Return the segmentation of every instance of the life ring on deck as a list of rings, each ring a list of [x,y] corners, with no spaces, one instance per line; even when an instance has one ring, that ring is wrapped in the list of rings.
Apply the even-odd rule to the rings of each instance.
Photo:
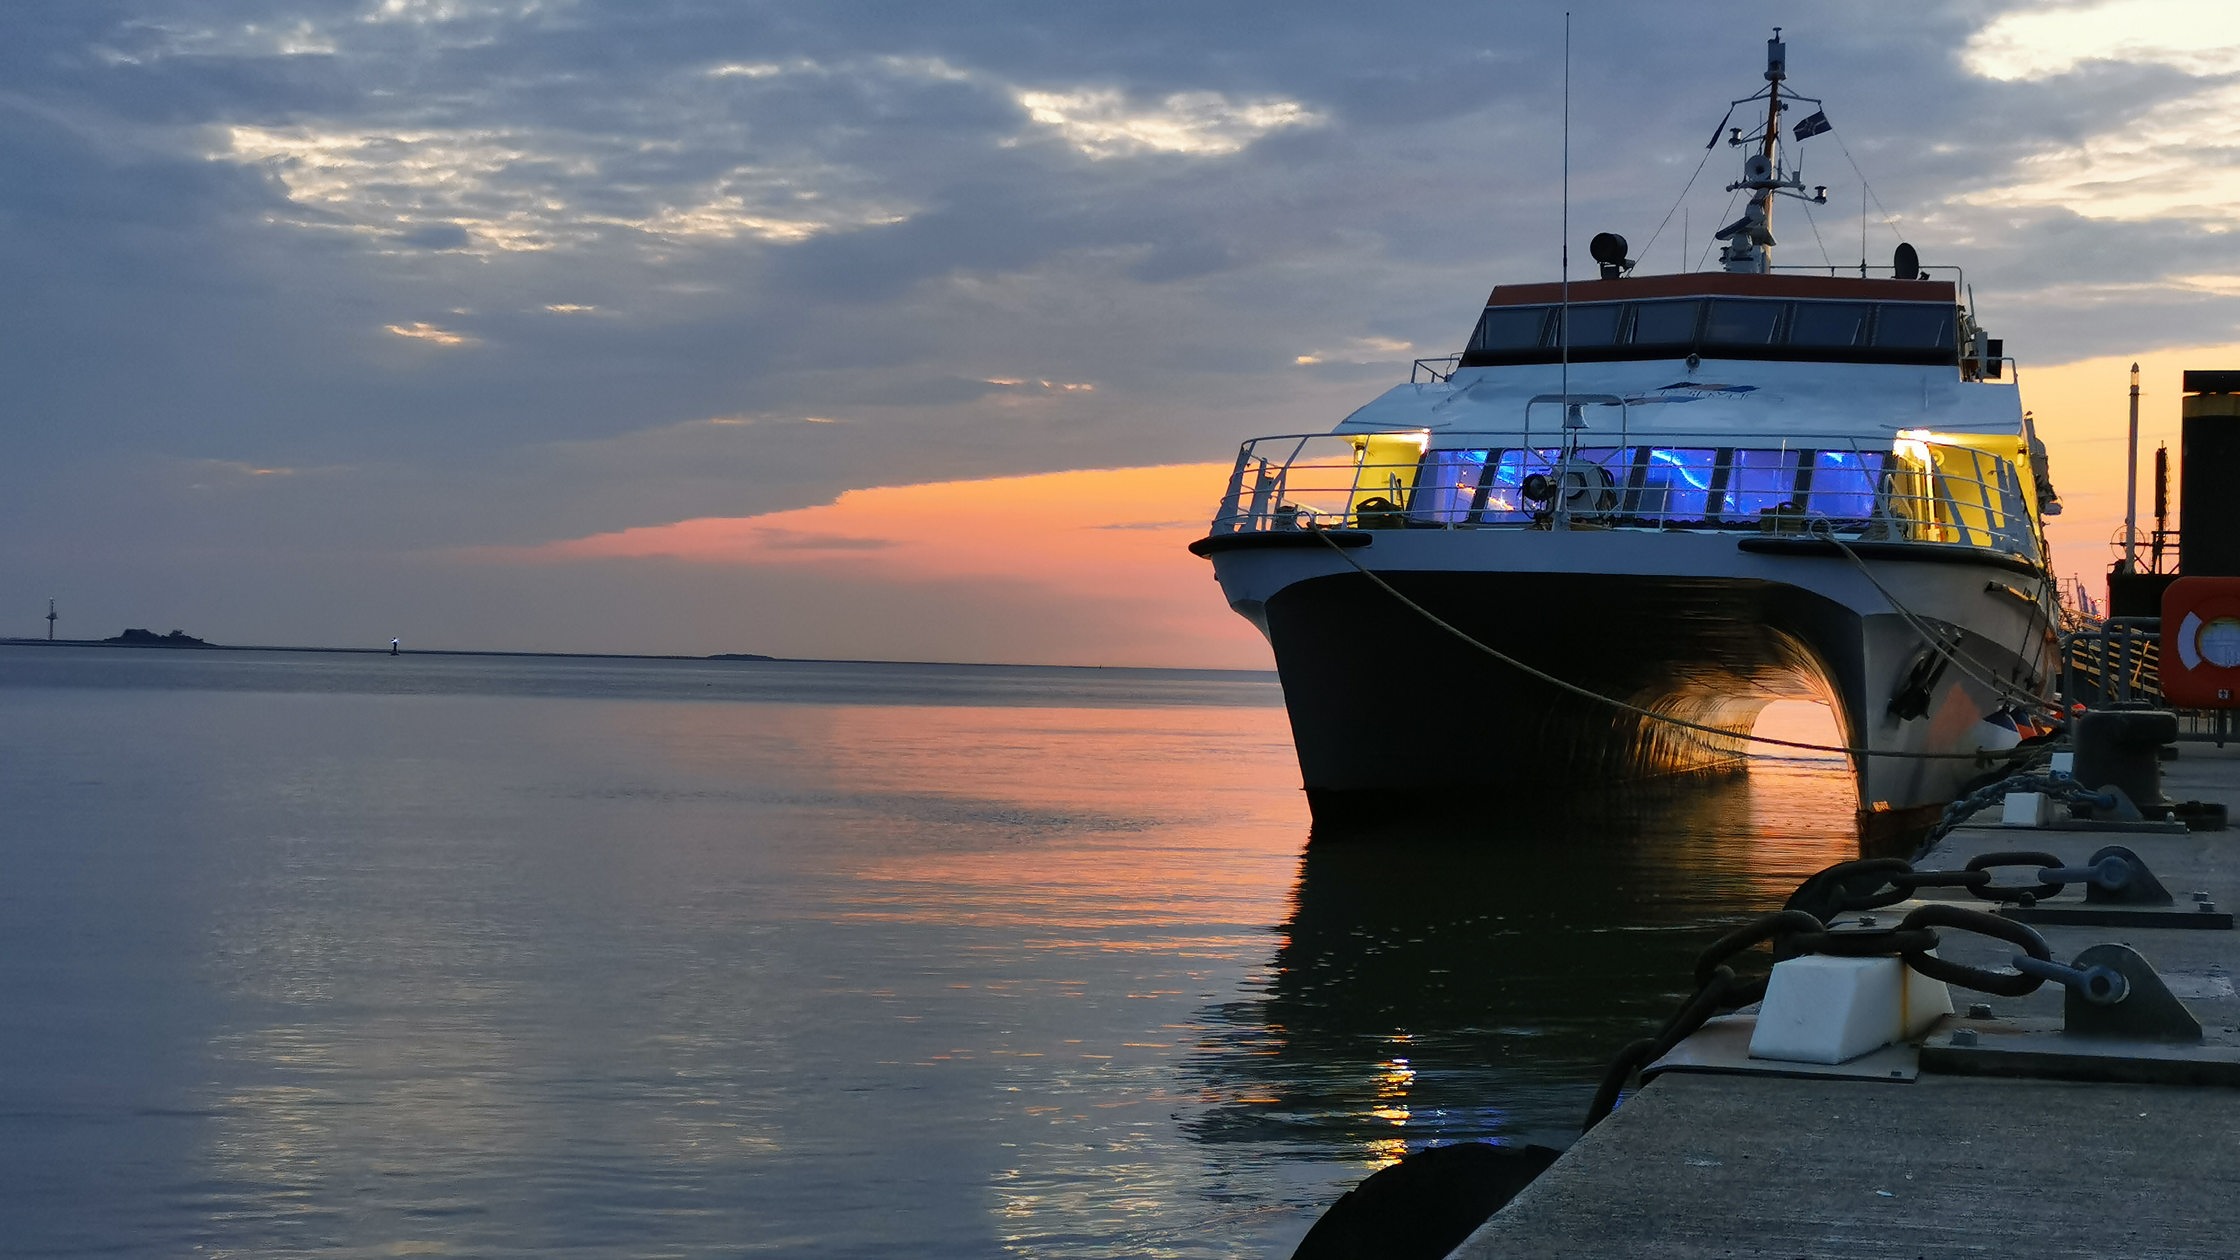
[[[2181,577],[2165,589],[2162,605],[2159,674],[2165,700],[2174,708],[2204,709],[2240,707],[2240,577]]]

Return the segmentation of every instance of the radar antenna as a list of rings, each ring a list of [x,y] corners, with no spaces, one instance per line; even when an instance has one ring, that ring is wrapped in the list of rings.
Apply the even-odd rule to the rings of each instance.
[[[1781,115],[1787,107],[1781,88],[1786,78],[1784,41],[1780,37],[1780,26],[1767,42],[1766,88],[1762,92],[1732,102],[1729,110],[1763,99],[1767,108],[1761,133],[1747,136],[1740,127],[1731,128],[1728,143],[1733,146],[1756,145],[1758,150],[1745,159],[1742,179],[1726,186],[1729,191],[1749,190],[1752,194],[1740,219],[1716,232],[1715,239],[1726,242],[1720,260],[1728,272],[1764,273],[1771,269],[1770,249],[1776,243],[1770,229],[1775,195],[1791,196],[1811,204],[1826,204],[1826,187],[1817,185],[1808,196],[1799,171],[1784,168],[1780,146]],[[1796,125],[1798,141],[1830,129],[1823,110],[1817,110]],[[1821,105],[1819,99],[1792,95],[1790,99]]]

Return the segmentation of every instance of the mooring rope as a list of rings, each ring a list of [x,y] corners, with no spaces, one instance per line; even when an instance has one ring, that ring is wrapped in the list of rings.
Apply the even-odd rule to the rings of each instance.
[[[1977,671],[1986,667],[1983,662],[1963,657],[1956,645],[1947,644],[1927,626],[1876,578],[1863,557],[1835,535],[1829,521],[1811,521],[1812,533],[1834,546],[1855,564],[1866,579],[1934,653],[1956,666],[1970,678],[2008,701],[2059,714],[2063,712],[2061,704],[2029,694],[1998,678]]]
[[[1916,760],[1953,760],[1984,761],[1998,758],[2002,753],[1981,749],[1971,753],[1946,753],[1876,750],[1862,746],[1828,745],[1738,732],[1659,712],[1592,691],[1509,656],[1435,614],[1356,560],[1323,529],[1312,530],[1336,555],[1408,609],[1474,649],[1510,667],[1572,695],[1649,720],[1729,740],[1816,752],[1837,753],[1853,756]],[[1735,756],[1755,755],[1745,750],[1735,749]]]

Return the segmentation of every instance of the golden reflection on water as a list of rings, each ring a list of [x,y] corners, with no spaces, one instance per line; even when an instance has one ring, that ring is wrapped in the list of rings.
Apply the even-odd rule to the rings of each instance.
[[[791,781],[814,786],[831,844],[817,855],[823,896],[804,912],[849,931],[952,941],[953,955],[924,965],[966,973],[938,987],[878,985],[853,990],[894,1000],[894,1023],[909,1028],[956,1025],[963,1011],[994,1011],[958,1034],[919,1039],[889,1066],[903,1072],[992,1074],[989,1102],[1004,1134],[986,1188],[1003,1247],[1028,1254],[1202,1255],[1209,1220],[1248,1230],[1297,1212],[1285,1202],[1202,1206],[1205,1184],[1236,1178],[1177,1144],[1175,1117],[1206,1105],[1195,1089],[1179,1088],[1174,1066],[1206,1033],[1193,1011],[1263,965],[1295,878],[1306,813],[1281,709],[1269,707],[1018,709],[916,706],[764,709],[751,733],[718,711],[667,710],[629,737],[693,772],[716,774],[787,744]]]
[[[1508,795],[1459,820],[1309,837],[1282,710],[1269,707],[1066,708],[609,702],[568,707],[555,726],[524,710],[454,732],[459,766],[352,780],[350,808],[377,823],[258,875],[269,889],[217,930],[234,992],[270,1016],[212,1043],[229,1079],[209,1157],[230,1185],[284,1187],[241,1209],[317,1221],[343,1187],[414,1174],[417,1159],[594,1178],[607,1160],[673,1189],[746,1170],[759,1177],[882,1141],[882,1108],[919,1107],[940,1175],[978,1178],[995,1245],[1031,1254],[1206,1254],[1209,1239],[1293,1240],[1336,1189],[1432,1140],[1548,1138],[1577,1111],[1601,1058],[1665,1012],[1697,947],[1728,918],[1775,905],[1804,873],[1856,853],[1848,781],[1809,759],[1763,763],[1746,780],[1568,802]],[[530,779],[475,783],[474,740],[511,741]],[[389,1247],[416,1248],[430,1234],[396,1213],[372,1214]],[[424,1201],[453,1207],[501,1190],[485,1181]],[[510,918],[524,895],[559,923]]]

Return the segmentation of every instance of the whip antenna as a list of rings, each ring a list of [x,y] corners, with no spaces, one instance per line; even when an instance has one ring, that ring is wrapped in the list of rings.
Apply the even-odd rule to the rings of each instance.
[[[1571,48],[1571,14],[1568,10],[1565,14],[1562,108],[1561,238],[1560,243],[1561,293],[1559,307],[1560,392],[1568,399],[1569,342],[1568,337],[1569,311],[1568,232],[1569,127]]]

